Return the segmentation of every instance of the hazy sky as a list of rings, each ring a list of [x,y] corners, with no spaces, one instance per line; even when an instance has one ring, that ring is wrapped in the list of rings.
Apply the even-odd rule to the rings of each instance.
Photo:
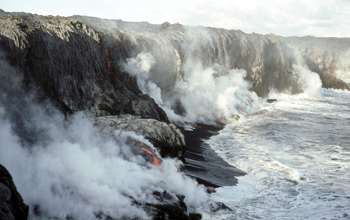
[[[111,19],[121,19],[125,21],[147,21],[151,23],[158,24],[162,23],[166,21],[173,23],[177,22],[187,25],[199,25],[230,29],[239,29],[247,33],[254,32],[264,34],[273,33],[284,36],[301,36],[310,35],[322,37],[350,37],[350,0],[233,0],[204,0],[200,1],[182,0],[106,0],[52,0],[48,1],[40,0],[2,0],[0,7],[4,10],[9,12],[16,11],[21,11],[45,15],[59,15],[64,16],[77,15],[86,15]]]

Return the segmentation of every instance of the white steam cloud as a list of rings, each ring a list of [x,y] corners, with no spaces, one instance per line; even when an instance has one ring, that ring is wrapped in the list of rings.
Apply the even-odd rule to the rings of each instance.
[[[322,83],[318,74],[309,70],[309,69],[303,67],[303,66],[294,64],[292,68],[300,74],[298,82],[300,87],[303,91],[303,93],[308,95],[311,96],[320,96],[321,92],[320,90],[322,86]]]
[[[338,61],[336,73],[337,78],[338,78],[346,82],[346,83],[350,83],[350,50],[348,50],[348,51],[342,54],[343,55],[339,62]]]
[[[209,120],[217,120],[223,117],[227,120],[232,118],[237,115],[241,115],[255,111],[258,107],[259,99],[255,92],[250,91],[250,85],[244,78],[246,74],[245,70],[232,69],[227,72],[221,72],[219,66],[204,68],[200,61],[196,60],[186,60],[184,67],[184,80],[177,83],[176,89],[180,95],[181,104],[186,108],[186,119],[193,121],[205,122]]]
[[[77,114],[66,119],[53,111],[43,108],[19,92],[18,80],[12,80],[16,72],[7,65],[7,70],[2,67],[0,87],[0,163],[6,167],[13,177],[15,183],[26,204],[30,205],[30,219],[46,219],[50,218],[65,219],[71,217],[75,219],[98,219],[97,215],[101,213],[119,219],[125,216],[130,218],[151,219],[139,204],[152,203],[157,205],[160,201],[153,196],[155,191],[162,193],[166,191],[172,195],[172,201],[178,201],[177,195],[185,195],[185,202],[190,209],[197,207],[208,199],[204,187],[199,187],[196,182],[178,171],[181,162],[171,159],[164,159],[162,164],[158,167],[151,165],[139,154],[134,154],[137,148],[126,143],[127,138],[132,138],[142,142],[144,138],[133,134],[116,131],[113,137],[102,133],[82,114]],[[12,117],[17,108],[24,118]],[[2,85],[11,82],[9,86]],[[18,122],[21,122],[22,126],[18,126]],[[147,146],[150,142],[144,141]]]
[[[148,95],[161,107],[162,107],[171,121],[182,121],[182,118],[176,114],[174,112],[171,108],[171,103],[167,102],[164,102],[162,98],[161,89],[151,80],[150,75],[150,69],[156,62],[155,58],[149,53],[139,53],[136,58],[132,58],[128,59],[128,63],[123,65],[125,71],[134,76],[136,76],[138,86],[143,93]]]
[[[186,121],[208,123],[222,119],[231,120],[236,116],[245,114],[256,110],[259,105],[259,99],[255,92],[250,91],[250,84],[244,80],[246,73],[244,70],[233,69],[229,71],[219,71],[224,69],[217,65],[205,69],[199,60],[188,58],[184,64],[184,76],[182,80],[177,81],[173,89],[172,96],[167,100],[180,100],[182,106],[185,110],[184,115],[177,115],[172,108],[177,103],[164,102],[162,98],[162,90],[152,80],[150,76],[150,69],[156,62],[154,57],[149,53],[141,53],[135,58],[131,58],[124,66],[125,70],[137,78],[137,82],[142,92],[151,96],[165,111],[172,122],[181,122]]]

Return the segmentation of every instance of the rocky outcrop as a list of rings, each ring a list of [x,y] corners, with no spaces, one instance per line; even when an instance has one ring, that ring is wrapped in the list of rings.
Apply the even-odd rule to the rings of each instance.
[[[28,206],[24,203],[22,198],[20,194],[19,194],[10,174],[5,167],[0,164],[0,219],[5,220],[24,220],[28,218]]]
[[[96,126],[100,127],[103,132],[107,133],[111,133],[117,130],[128,131],[132,131],[139,135],[141,135],[150,141],[159,151],[162,157],[175,157],[182,158],[187,148],[185,138],[181,131],[175,125],[162,122],[152,119],[143,119],[139,116],[125,115],[120,115],[118,116],[110,116],[98,117],[94,118],[95,124]]]
[[[24,81],[24,87],[28,90],[36,89],[40,100],[48,98],[66,114],[83,110],[87,110],[97,116],[127,113],[141,116],[145,118],[152,118],[163,121],[168,121],[166,114],[148,95],[143,94],[138,88],[134,78],[130,77],[127,73],[121,71],[118,62],[126,57],[126,53],[121,34],[118,32],[112,37],[107,34],[101,33],[79,21],[62,17],[42,16],[23,13],[10,13],[0,12],[0,50],[9,62],[23,73]]]

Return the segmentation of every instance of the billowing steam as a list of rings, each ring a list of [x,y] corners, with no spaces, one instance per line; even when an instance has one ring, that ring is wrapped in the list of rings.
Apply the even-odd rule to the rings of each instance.
[[[174,88],[171,88],[173,97],[169,98],[173,101],[164,102],[162,98],[162,92],[159,86],[153,82],[149,71],[156,61],[154,57],[149,53],[141,53],[135,58],[131,58],[124,66],[125,70],[137,78],[137,82],[142,92],[150,95],[165,111],[171,121],[176,122],[188,121],[195,122],[202,122],[209,123],[213,121],[217,121],[222,119],[231,120],[238,115],[243,115],[257,109],[259,104],[259,100],[255,92],[250,91],[250,84],[244,80],[246,73],[244,70],[235,69],[223,72],[219,65],[212,67],[205,68],[198,59],[187,59],[184,63],[184,78],[176,82]],[[181,108],[185,110],[181,115],[174,112],[173,107],[180,104],[176,102],[180,102]]]
[[[343,54],[343,56],[340,60],[337,65],[338,69],[336,70],[336,74],[337,78],[338,78],[346,82],[346,83],[350,83],[350,50],[347,51],[347,52]]]
[[[171,121],[178,121],[182,122],[184,120],[180,116],[176,115],[171,108],[171,103],[163,101],[162,97],[161,90],[150,78],[150,69],[156,62],[155,58],[149,53],[139,53],[136,58],[132,58],[128,59],[128,63],[124,65],[125,71],[134,76],[136,76],[138,86],[143,93],[148,95],[153,98],[158,105],[162,107]]]
[[[191,208],[197,207],[208,199],[203,187],[199,187],[195,181],[185,176],[178,171],[179,161],[170,159],[164,159],[162,164],[158,167],[146,162],[145,158],[134,153],[136,147],[127,145],[126,140],[130,138],[150,144],[141,137],[128,133],[117,131],[113,137],[101,134],[82,113],[66,118],[53,110],[48,103],[37,103],[20,89],[21,80],[17,71],[1,60],[0,101],[0,161],[10,172],[25,203],[30,206],[30,219],[52,218],[65,219],[72,217],[76,219],[96,219],[100,212],[118,219],[124,216],[132,218],[148,219],[150,218],[142,208],[140,204],[151,203],[156,204],[160,202],[154,196],[153,192],[168,192],[173,196],[172,201],[178,201],[177,194],[185,195],[185,202]]]
[[[298,72],[300,76],[298,81],[300,89],[302,89],[303,93],[308,95],[311,96],[320,96],[320,90],[322,86],[322,83],[318,74],[313,72],[306,68],[301,65],[293,65],[293,69]]]

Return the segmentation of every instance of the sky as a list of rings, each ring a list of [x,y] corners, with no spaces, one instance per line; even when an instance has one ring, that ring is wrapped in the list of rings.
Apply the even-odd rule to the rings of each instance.
[[[240,30],[247,33],[254,33],[267,34],[272,33],[283,36],[304,36],[309,35],[319,37],[350,37],[350,0],[239,0],[198,0],[194,1],[190,0],[114,0],[52,0],[48,1],[40,0],[12,0],[10,1],[2,0],[0,8],[8,12],[26,12],[35,14],[68,16],[75,15],[84,15],[110,19],[121,19],[124,21],[147,21],[153,24],[160,24],[164,22],[174,23],[178,22],[185,25],[199,25],[207,27],[211,27]]]

